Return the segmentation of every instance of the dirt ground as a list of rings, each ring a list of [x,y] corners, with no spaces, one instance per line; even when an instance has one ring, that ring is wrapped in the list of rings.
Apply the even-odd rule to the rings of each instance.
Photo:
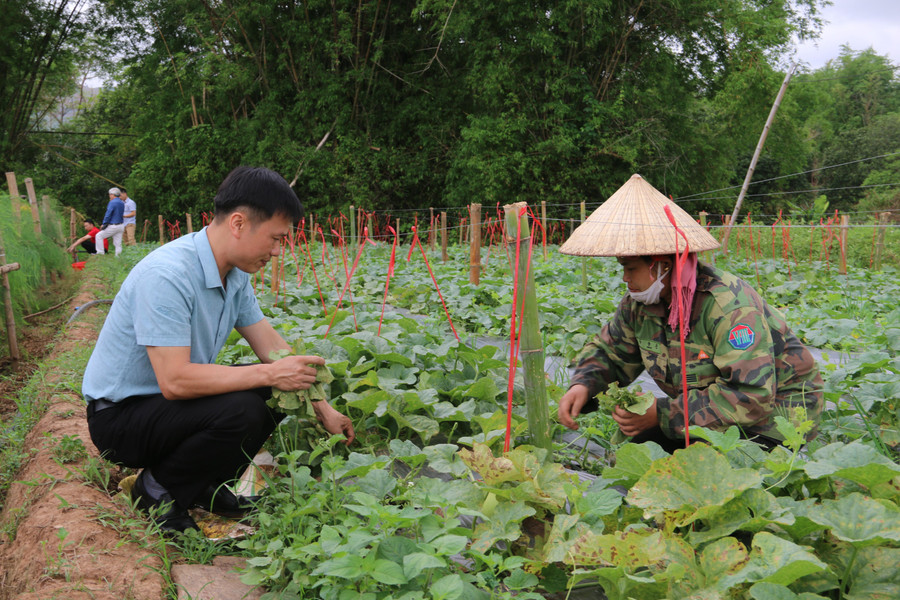
[[[60,464],[51,451],[65,436],[80,438],[89,454],[97,459],[97,452],[89,438],[83,400],[77,393],[57,384],[57,378],[51,371],[41,385],[50,401],[50,407],[28,436],[26,445],[32,454],[8,492],[0,518],[0,600],[46,600],[54,598],[108,600],[159,600],[166,598],[167,572],[160,557],[137,542],[145,535],[140,528],[141,523],[121,500],[114,499],[114,490],[108,493],[85,483],[74,475],[88,463],[82,461]],[[69,303],[45,316],[35,317],[20,333],[20,344],[26,357],[15,375],[10,374],[0,382],[0,412],[6,421],[16,410],[15,399],[18,389],[27,381],[39,362],[75,349],[79,344],[94,343],[102,321],[98,318],[80,318],[63,330],[63,325],[75,308],[95,299],[89,275],[85,274],[78,293]]]

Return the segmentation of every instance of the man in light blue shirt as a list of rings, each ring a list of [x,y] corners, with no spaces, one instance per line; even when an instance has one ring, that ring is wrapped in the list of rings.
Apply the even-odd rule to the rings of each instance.
[[[130,198],[126,190],[121,190],[120,197],[124,204],[123,221],[124,225],[123,244],[132,246],[136,245],[135,233],[136,225],[136,204],[134,200]]]
[[[86,369],[82,389],[88,404],[88,423],[92,441],[108,459],[133,468],[143,467],[132,493],[141,508],[150,511],[165,532],[198,528],[186,509],[195,504],[231,518],[242,516],[251,506],[222,485],[240,474],[283,417],[266,406],[273,386],[283,390],[308,389],[316,380],[316,366],[325,360],[315,356],[291,356],[272,362],[270,352],[291,348],[263,316],[247,275],[257,271],[281,251],[281,244],[303,212],[299,200],[281,176],[267,169],[240,167],[226,177],[215,198],[215,217],[209,226],[154,250],[131,271],[117,294]],[[233,328],[237,329],[263,363],[238,367],[213,364]],[[329,433],[345,433],[349,444],[355,436],[350,420],[324,401],[312,403],[318,417]]]

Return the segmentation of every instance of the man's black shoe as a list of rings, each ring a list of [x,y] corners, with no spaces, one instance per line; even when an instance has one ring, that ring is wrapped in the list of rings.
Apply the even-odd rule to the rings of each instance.
[[[227,518],[236,519],[242,518],[254,509],[260,498],[259,496],[238,496],[233,493],[224,485],[210,485],[197,498],[195,505],[207,511]]]
[[[138,508],[148,512],[153,520],[157,523],[164,534],[183,532],[192,529],[196,530],[200,529],[191,516],[167,492],[158,499],[152,498],[145,488],[142,480],[144,471],[136,479],[131,493],[132,499],[136,499]]]

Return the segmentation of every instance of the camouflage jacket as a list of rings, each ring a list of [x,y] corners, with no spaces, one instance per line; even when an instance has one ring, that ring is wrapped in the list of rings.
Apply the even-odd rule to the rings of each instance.
[[[791,420],[792,407],[804,406],[810,419],[817,423],[823,407],[823,383],[811,353],[790,330],[782,314],[767,304],[751,286],[737,277],[700,263],[691,315],[690,331],[685,341],[690,424],[723,431],[733,424],[739,426],[747,437],[762,435],[779,441],[784,437],[776,431],[773,417],[779,414]],[[683,440],[684,416],[682,392],[680,336],[667,325],[668,304],[644,305],[625,295],[612,319],[578,356],[571,384],[583,384],[588,388],[590,401],[584,410],[596,410],[596,394],[605,391],[611,382],[628,385],[645,369],[668,396],[656,402],[661,429],[669,437]],[[815,429],[807,437],[815,436]]]

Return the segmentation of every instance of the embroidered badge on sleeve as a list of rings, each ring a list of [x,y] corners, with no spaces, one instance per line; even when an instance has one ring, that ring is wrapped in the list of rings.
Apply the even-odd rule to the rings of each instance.
[[[728,341],[733,348],[741,350],[744,350],[752,346],[755,340],[755,333],[749,325],[743,324],[738,324],[733,327],[729,333]]]

